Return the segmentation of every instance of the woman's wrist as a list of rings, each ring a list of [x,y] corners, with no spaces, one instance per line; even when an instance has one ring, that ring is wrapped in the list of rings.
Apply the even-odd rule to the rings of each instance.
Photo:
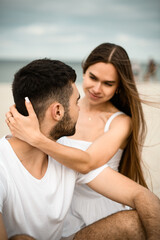
[[[38,144],[39,146],[42,141],[43,143],[43,137],[44,135],[40,132],[36,133],[35,135],[35,133],[31,135],[33,136],[29,138],[28,141],[29,144],[35,147],[38,147]]]
[[[34,136],[31,141],[31,145],[40,149],[42,149],[45,145],[47,142],[48,138],[45,136],[40,132],[38,134],[34,135]]]

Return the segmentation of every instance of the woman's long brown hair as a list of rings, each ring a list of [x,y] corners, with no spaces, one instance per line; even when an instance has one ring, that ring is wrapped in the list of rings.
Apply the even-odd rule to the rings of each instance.
[[[126,176],[142,185],[142,186],[147,187],[143,174],[142,167],[141,155],[142,149],[146,134],[146,125],[142,108],[142,102],[139,96],[134,79],[130,60],[127,53],[122,47],[115,44],[109,43],[103,43],[94,49],[83,64],[83,73],[85,73],[89,66],[99,62],[110,63],[114,65],[118,73],[120,82],[118,90],[115,94],[111,100],[112,104],[121,111],[131,117],[132,121],[132,132],[128,140],[128,143],[124,151],[120,162],[119,171]]]

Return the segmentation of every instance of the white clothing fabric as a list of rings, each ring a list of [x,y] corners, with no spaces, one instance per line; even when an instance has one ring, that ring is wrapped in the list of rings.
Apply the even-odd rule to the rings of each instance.
[[[83,184],[89,182],[95,178],[104,168],[108,166],[107,164],[102,167],[95,170],[86,175],[80,174],[60,164],[50,157],[48,157],[48,168],[43,178],[39,180],[33,177],[22,164],[14,152],[6,137],[3,137],[0,141],[0,212],[2,213],[8,237],[18,234],[27,234],[39,240],[59,240],[62,235],[62,231],[63,221],[70,206],[73,194],[75,183]]]
[[[71,206],[64,222],[63,233],[62,237],[67,237],[83,228],[84,227],[96,221],[114,213],[123,210],[127,210],[130,208],[128,207],[113,201],[101,195],[94,191],[86,185],[82,185],[76,184],[73,197]],[[65,137],[63,137],[58,141],[62,144],[73,147],[78,148],[85,151],[93,143],[91,142],[77,140]],[[118,171],[119,164],[123,151],[122,149],[119,149],[115,155],[110,159],[107,164],[114,170]],[[116,112],[109,118],[105,126],[104,131],[107,132],[112,121],[116,117],[121,114],[125,114],[122,112]]]

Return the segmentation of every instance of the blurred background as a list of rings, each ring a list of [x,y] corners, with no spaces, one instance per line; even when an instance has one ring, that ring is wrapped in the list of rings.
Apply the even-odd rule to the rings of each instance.
[[[160,16],[160,0],[136,0],[132,1],[124,0],[44,0],[0,0],[0,100],[0,137],[9,132],[5,122],[5,114],[13,103],[11,89],[11,85],[15,72],[20,68],[32,60],[46,57],[63,61],[71,65],[77,71],[77,85],[82,96],[84,94],[81,87],[82,75],[81,62],[85,59],[92,49],[104,42],[110,42],[118,44],[125,48],[128,53],[131,60],[136,82],[139,90],[141,94],[160,100]],[[155,193],[160,196],[160,109],[144,106],[144,109],[148,127],[148,134],[146,140],[146,147],[144,147],[143,155],[144,161],[151,173],[146,175],[148,179],[152,179],[152,183],[148,180],[149,183]]]
[[[78,75],[78,80],[81,81],[81,75],[80,62],[87,56],[90,51],[98,45],[104,42],[110,42],[118,44],[125,48],[129,55],[133,63],[133,67],[136,75],[142,79],[146,71],[148,62],[153,59],[157,68],[157,79],[160,75],[159,69],[160,57],[160,0],[136,0],[132,1],[124,0],[60,0],[33,0],[0,0],[0,82],[12,82],[14,72],[27,62],[36,58],[41,58],[45,57],[62,60],[71,64],[76,68]]]

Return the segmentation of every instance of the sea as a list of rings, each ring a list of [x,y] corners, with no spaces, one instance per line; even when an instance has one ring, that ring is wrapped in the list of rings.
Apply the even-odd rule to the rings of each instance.
[[[12,83],[14,76],[15,73],[22,67],[29,63],[32,60],[0,60],[0,83]],[[139,63],[135,65],[135,63],[134,62],[133,69],[137,72],[138,70],[138,75],[136,76],[136,80],[142,82],[144,81],[144,76],[146,72],[147,68],[147,63]],[[82,83],[82,66],[81,68],[82,62],[78,61],[64,61],[64,62],[72,67],[76,71],[77,75],[77,83]],[[156,77],[149,80],[152,81],[156,81],[160,82],[160,64],[157,64],[157,68]]]
[[[15,73],[21,68],[33,60],[0,60],[0,83],[12,83],[14,76]],[[77,80],[75,80],[79,83],[81,83],[82,79],[82,71],[81,62],[75,61],[62,61],[69,65],[75,70],[77,75]]]

